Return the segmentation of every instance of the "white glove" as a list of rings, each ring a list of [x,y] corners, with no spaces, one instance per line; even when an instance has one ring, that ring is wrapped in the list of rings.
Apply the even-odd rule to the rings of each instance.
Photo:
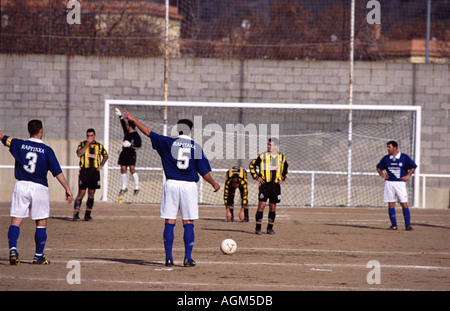
[[[115,114],[119,117],[123,116],[122,115],[121,111],[117,108],[115,108]]]
[[[122,144],[123,147],[126,148],[131,147],[131,142],[130,142],[126,140],[124,140]]]

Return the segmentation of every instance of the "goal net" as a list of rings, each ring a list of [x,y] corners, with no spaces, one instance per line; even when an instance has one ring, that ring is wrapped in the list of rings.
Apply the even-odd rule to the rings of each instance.
[[[223,193],[226,171],[233,166],[241,166],[249,172],[249,163],[260,153],[267,151],[267,138],[278,137],[280,142],[279,151],[285,155],[289,166],[289,174],[282,186],[282,199],[279,205],[292,206],[343,206],[374,207],[385,206],[382,200],[383,182],[376,171],[376,165],[386,153],[386,144],[390,139],[399,142],[399,150],[409,155],[420,164],[420,106],[383,106],[241,103],[215,103],[115,100],[105,100],[105,144],[110,156],[104,171],[103,200],[117,201],[121,185],[120,167],[117,163],[124,134],[118,118],[113,109],[128,110],[153,131],[170,136],[177,137],[174,127],[179,119],[188,118],[194,122],[192,137],[203,148],[212,168],[212,176],[223,188],[215,194],[212,187],[200,178],[198,186],[200,204],[223,205]],[[164,179],[160,157],[152,147],[150,139],[139,132],[142,139],[142,146],[137,152],[136,170],[139,176],[140,192],[137,196],[131,191],[125,194],[123,201],[131,203],[159,203]],[[413,177],[408,183],[410,204],[418,207],[418,177]],[[258,183],[249,176],[249,205],[256,205],[258,201]],[[128,188],[133,189],[133,179],[128,171]],[[241,197],[237,194],[235,204],[239,206]]]

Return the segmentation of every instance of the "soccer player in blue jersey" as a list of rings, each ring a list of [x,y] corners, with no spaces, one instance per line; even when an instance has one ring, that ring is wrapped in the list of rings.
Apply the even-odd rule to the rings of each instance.
[[[20,263],[17,245],[20,233],[20,226],[24,218],[27,218],[31,211],[31,219],[35,220],[36,224],[35,239],[36,245],[36,249],[32,264],[49,264],[44,251],[47,238],[47,220],[50,210],[47,174],[49,170],[53,175],[58,180],[65,190],[65,194],[69,204],[72,202],[73,196],[53,150],[42,142],[43,130],[42,122],[39,120],[32,120],[28,122],[29,140],[23,140],[10,137],[0,132],[0,138],[3,144],[9,148],[10,152],[15,159],[15,177],[17,180],[14,187],[10,211],[11,220],[11,224],[8,231],[8,237],[10,253],[10,265],[19,265]]]
[[[152,147],[156,150],[161,158],[162,164],[166,179],[163,188],[161,202],[160,216],[165,219],[165,224],[163,234],[166,257],[165,266],[174,266],[172,252],[174,237],[174,229],[178,212],[180,209],[184,230],[185,255],[183,264],[187,267],[192,267],[197,264],[192,258],[192,252],[195,238],[194,229],[194,220],[198,219],[198,200],[197,183],[199,179],[198,173],[209,183],[210,183],[216,192],[220,189],[220,185],[215,181],[210,174],[211,168],[208,160],[205,156],[201,147],[191,139],[190,135],[193,127],[193,122],[186,119],[178,120],[177,129],[180,136],[175,138],[160,135],[151,130],[126,111],[125,118],[134,122],[143,134],[149,137],[152,143]]]
[[[381,177],[385,180],[384,192],[383,197],[384,202],[388,202],[388,212],[391,223],[390,230],[397,230],[397,225],[395,209],[395,202],[397,198],[402,208],[406,230],[413,230],[410,221],[410,213],[407,201],[408,197],[406,189],[406,183],[414,172],[417,166],[411,158],[407,155],[398,151],[398,143],[395,141],[389,141],[387,144],[388,155],[384,156],[377,165],[377,171]]]

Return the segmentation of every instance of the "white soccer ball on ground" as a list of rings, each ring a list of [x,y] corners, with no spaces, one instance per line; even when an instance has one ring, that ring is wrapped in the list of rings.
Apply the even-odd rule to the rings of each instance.
[[[235,241],[229,238],[222,241],[220,247],[221,251],[225,254],[230,255],[236,252],[237,248],[237,245]]]

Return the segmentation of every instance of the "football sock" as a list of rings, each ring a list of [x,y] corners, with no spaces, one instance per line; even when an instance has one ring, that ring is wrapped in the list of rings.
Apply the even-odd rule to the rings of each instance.
[[[125,190],[127,186],[127,174],[125,173],[126,174],[121,174],[122,187],[121,190]]]
[[[134,181],[135,187],[134,189],[136,190],[140,189],[139,184],[139,178],[137,173],[136,173],[132,174],[132,176]]]
[[[169,259],[173,260],[172,251],[174,239],[174,230],[175,224],[165,223],[164,231],[163,234],[164,244],[166,256],[166,260]]]
[[[268,215],[268,225],[267,229],[272,229],[273,227],[276,215],[276,212],[269,212]]]
[[[20,231],[20,227],[14,225],[10,225],[8,232],[8,238],[9,246],[10,250],[17,249],[18,237],[19,239]]]
[[[248,206],[245,206],[244,209],[244,216],[245,218],[249,218],[249,213]]]
[[[256,230],[261,230],[261,228],[263,217],[263,212],[261,212],[257,211],[255,216],[256,224]]]
[[[86,207],[85,218],[90,216],[91,214],[91,212],[93,208],[94,203],[94,199],[92,198],[88,198],[87,202],[86,203]]]
[[[232,220],[234,217],[234,207],[230,206],[229,208],[231,215]]]
[[[77,199],[77,197],[74,201],[74,217],[76,214],[77,216],[79,212],[81,207],[82,199]]]
[[[389,217],[392,225],[395,226],[397,226],[396,215],[395,208],[388,208]]]
[[[45,227],[36,227],[35,235],[35,239],[36,247],[35,256],[39,258],[42,258],[46,242],[47,238],[47,228]]]
[[[194,244],[195,237],[194,228],[194,224],[186,224],[182,227],[184,227],[184,237],[183,235],[185,246],[185,258],[191,261],[192,257],[191,257]]]
[[[409,226],[410,224],[410,214],[409,207],[402,209],[405,223],[405,226]]]

